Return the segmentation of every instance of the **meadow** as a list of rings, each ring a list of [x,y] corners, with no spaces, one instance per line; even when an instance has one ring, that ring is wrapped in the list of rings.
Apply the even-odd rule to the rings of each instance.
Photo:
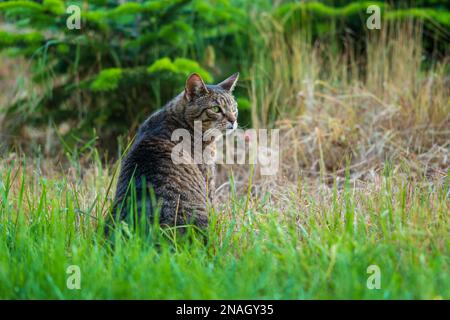
[[[386,170],[377,180],[357,188],[348,179],[341,191],[336,187],[319,191],[299,181],[297,188],[274,195],[268,193],[258,197],[233,195],[222,210],[212,213],[207,245],[195,235],[177,239],[173,232],[154,226],[149,234],[133,233],[124,225],[125,233],[117,237],[114,245],[106,241],[99,224],[110,201],[105,197],[112,170],[98,165],[85,171],[82,179],[74,172],[66,174],[59,170],[40,170],[37,163],[20,164],[17,160],[8,165],[2,163],[1,266],[1,298],[38,299],[289,299],[447,299],[449,295],[448,254],[448,181],[418,184],[399,177],[394,171]],[[71,290],[65,285],[69,276],[66,271],[70,265],[79,265],[81,272],[80,290]],[[381,289],[369,290],[367,267],[378,265],[381,272]]]
[[[218,169],[218,206],[210,212],[210,226],[201,236],[193,226],[185,236],[153,222],[148,233],[122,222],[116,226],[113,238],[105,237],[103,228],[112,206],[120,159],[135,130],[135,124],[124,132],[113,154],[103,148],[110,138],[98,129],[94,134],[64,136],[64,125],[52,123],[38,129],[25,128],[11,133],[18,141],[1,148],[0,169],[0,299],[450,299],[449,248],[450,174],[450,86],[448,54],[425,60],[424,25],[414,20],[382,24],[382,29],[338,50],[338,40],[313,42],[309,33],[295,32],[290,34],[276,21],[265,16],[252,22],[254,41],[241,64],[242,83],[237,90],[245,119],[239,123],[244,128],[276,128],[280,130],[280,166],[276,175],[260,176],[257,165],[221,165]],[[3,62],[8,73],[23,76],[21,81],[1,83],[9,90],[0,99],[0,106],[45,89],[31,84],[22,71],[27,69],[26,62],[15,66],[15,58],[4,56]],[[72,274],[70,266],[80,267],[80,289],[73,289],[68,282]],[[371,287],[374,268],[380,272],[380,288]],[[182,86],[183,81],[163,78],[157,84],[173,81]]]

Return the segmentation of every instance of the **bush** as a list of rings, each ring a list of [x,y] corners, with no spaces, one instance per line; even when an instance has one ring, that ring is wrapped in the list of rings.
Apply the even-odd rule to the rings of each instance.
[[[64,123],[70,127],[69,135],[83,136],[94,130],[107,142],[112,142],[111,147],[115,147],[115,136],[137,126],[143,117],[159,107],[183,88],[185,77],[192,72],[199,72],[208,83],[221,78],[236,70],[233,66],[223,70],[212,61],[207,67],[197,61],[203,59],[203,47],[225,38],[230,32],[237,33],[244,24],[242,10],[231,8],[227,1],[219,1],[216,7],[203,0],[191,1],[182,0],[170,1],[143,1],[120,4],[116,1],[90,1],[88,7],[81,1],[72,1],[66,4],[59,0],[46,0],[41,3],[29,1],[16,1],[0,2],[0,11],[6,22],[13,22],[13,31],[1,31],[0,48],[7,49],[10,55],[24,56],[32,61],[31,72],[37,94],[35,98],[30,94],[8,106],[4,125],[7,132],[17,134],[24,125],[46,126],[50,123],[58,126]],[[80,5],[81,11],[81,30],[69,30],[65,25],[69,15],[64,8],[70,4]]]

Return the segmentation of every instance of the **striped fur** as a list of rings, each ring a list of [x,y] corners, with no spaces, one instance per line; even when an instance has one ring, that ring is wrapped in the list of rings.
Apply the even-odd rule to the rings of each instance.
[[[141,125],[134,143],[123,160],[117,187],[114,205],[114,215],[125,220],[129,215],[130,184],[133,179],[136,187],[137,205],[138,215],[142,214],[145,200],[145,214],[152,219],[155,206],[151,201],[148,190],[152,189],[157,200],[160,204],[160,224],[169,226],[190,224],[194,224],[201,228],[205,228],[208,223],[208,207],[214,203],[214,195],[215,189],[214,180],[215,170],[214,165],[200,164],[173,164],[171,157],[172,148],[177,144],[171,140],[172,132],[177,129],[186,129],[191,133],[192,141],[190,145],[194,146],[194,121],[201,121],[203,133],[212,128],[218,129],[222,132],[236,126],[237,116],[237,104],[232,93],[238,78],[238,73],[217,85],[205,85],[201,77],[193,73],[187,80],[185,90],[168,103],[161,109],[152,115]],[[214,147],[214,141],[205,141],[201,147]]]

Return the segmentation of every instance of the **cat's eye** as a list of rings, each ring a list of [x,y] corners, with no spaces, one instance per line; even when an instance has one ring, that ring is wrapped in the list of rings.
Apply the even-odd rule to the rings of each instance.
[[[214,112],[217,113],[221,112],[221,108],[218,106],[214,106],[210,109]]]

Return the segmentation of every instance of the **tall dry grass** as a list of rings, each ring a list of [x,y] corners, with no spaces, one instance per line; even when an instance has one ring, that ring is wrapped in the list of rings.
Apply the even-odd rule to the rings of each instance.
[[[260,177],[258,168],[252,171],[248,165],[222,166],[219,170],[219,194],[223,197],[229,196],[230,174],[242,188],[237,191],[246,193],[246,185],[252,173],[253,190],[269,190],[291,186],[296,187],[300,181],[316,186],[329,187],[335,182],[340,186],[347,169],[351,179],[356,182],[375,181],[386,165],[392,166],[396,173],[406,175],[409,179],[436,178],[441,181],[448,175],[450,139],[450,82],[448,57],[436,62],[425,59],[422,41],[423,28],[416,22],[407,22],[383,25],[381,30],[367,31],[365,50],[362,55],[357,39],[334,39],[332,34],[327,40],[312,42],[307,32],[301,31],[287,35],[282,26],[268,15],[264,15],[253,21],[257,34],[252,41],[253,51],[249,53],[250,68],[245,78],[251,103],[252,123],[255,128],[277,128],[281,130],[280,169],[275,176]],[[17,71],[24,69],[25,63],[12,64],[2,61],[7,68],[0,73],[0,81],[8,94],[1,97],[0,105],[5,105],[5,101],[17,98],[26,83],[26,75]],[[30,132],[34,137],[39,136],[43,146],[42,151],[53,148],[55,143],[48,143],[47,132]],[[79,158],[80,166],[88,165],[90,157]],[[56,163],[61,164],[64,155],[56,156]],[[12,74],[20,75],[16,80],[6,76]]]
[[[251,71],[249,92],[251,97],[253,123],[260,128],[280,128],[281,171],[274,177],[254,177],[255,184],[266,185],[265,190],[273,190],[274,186],[296,185],[301,180],[317,185],[329,186],[336,182],[342,182],[347,168],[352,181],[374,181],[388,164],[395,172],[417,181],[423,178],[443,179],[448,175],[450,139],[450,83],[448,58],[431,64],[425,57],[422,48],[422,26],[412,22],[384,25],[380,31],[368,31],[365,55],[357,57],[356,51],[361,49],[352,45],[353,41],[344,41],[343,49],[337,49],[336,41],[311,43],[306,35],[301,33],[286,35],[277,23],[268,19],[259,25],[260,37],[265,40],[255,46],[255,63]],[[234,177],[244,185],[249,176],[248,168],[233,167]]]

